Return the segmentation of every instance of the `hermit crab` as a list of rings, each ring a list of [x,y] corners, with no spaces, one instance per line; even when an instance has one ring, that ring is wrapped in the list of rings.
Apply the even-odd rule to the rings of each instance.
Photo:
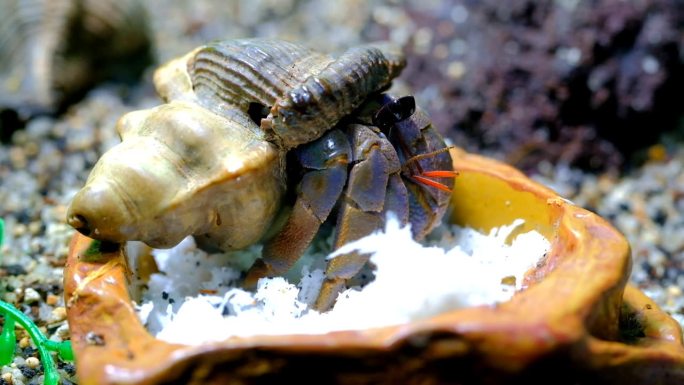
[[[166,104],[147,110],[132,112],[121,118],[117,126],[122,142],[103,155],[95,166],[84,187],[74,198],[68,211],[68,223],[85,235],[112,243],[138,239],[153,247],[170,247],[192,234],[201,248],[240,249],[257,242],[264,242],[262,256],[247,273],[244,284],[251,287],[261,277],[283,274],[297,261],[326,220],[336,220],[334,248],[366,235],[382,226],[389,211],[405,224],[411,223],[414,238],[422,238],[442,220],[453,185],[453,162],[444,141],[411,96],[396,99],[383,92],[405,65],[401,51],[387,44],[371,44],[353,48],[337,56],[323,54],[294,43],[276,40],[248,39],[210,43],[164,65],[154,75],[155,86]],[[367,264],[367,256],[351,253],[329,261],[325,281],[315,307],[322,310],[331,307],[340,289]]]

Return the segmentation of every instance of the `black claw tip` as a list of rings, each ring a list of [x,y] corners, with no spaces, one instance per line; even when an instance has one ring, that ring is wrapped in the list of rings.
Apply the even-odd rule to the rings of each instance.
[[[385,128],[402,121],[413,115],[415,111],[415,100],[413,96],[405,96],[400,98],[390,101],[383,105],[377,112],[373,118],[373,124],[381,128]]]

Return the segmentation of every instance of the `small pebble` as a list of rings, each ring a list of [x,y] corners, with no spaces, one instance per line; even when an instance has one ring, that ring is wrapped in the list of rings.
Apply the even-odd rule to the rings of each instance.
[[[26,225],[19,223],[14,226],[12,232],[13,230],[13,235],[14,237],[18,237],[22,236],[27,233],[27,229]]]
[[[31,288],[26,288],[24,291],[24,303],[29,304],[35,303],[40,301],[41,300],[41,296],[40,295],[35,289]]]
[[[438,60],[442,60],[447,59],[449,55],[449,51],[447,46],[444,44],[439,44],[434,47],[433,52],[433,57]]]
[[[29,368],[34,369],[38,368],[40,364],[40,360],[38,358],[34,357],[28,357],[26,360],[26,364]]]
[[[28,367],[27,365],[22,365],[24,366],[20,366],[19,369],[23,375],[25,377],[30,379],[31,378],[35,377],[37,373],[37,370],[33,368]]]
[[[466,68],[463,62],[458,61],[454,61],[449,64],[447,68],[447,76],[453,79],[458,79],[462,77],[465,73],[466,72]]]
[[[68,323],[64,323],[60,326],[59,326],[55,332],[55,335],[58,339],[63,340],[67,340],[69,337],[69,332]]]
[[[30,338],[27,336],[22,337],[19,342],[19,347],[22,349],[24,349],[30,346]]]
[[[63,320],[66,319],[67,314],[66,313],[66,309],[64,306],[60,306],[53,309],[53,310],[50,317],[49,322],[53,323],[54,322],[58,322]]]
[[[416,53],[421,54],[427,54],[430,48],[430,45],[432,41],[433,36],[433,32],[428,28],[422,28],[417,31],[413,37],[414,39],[414,49]]]
[[[656,162],[664,162],[667,158],[668,155],[667,150],[662,144],[657,144],[648,148],[647,153],[649,160]]]
[[[46,304],[50,306],[55,306],[59,301],[60,300],[60,296],[55,295],[51,293],[49,295],[48,293],[46,300]]]
[[[35,222],[31,222],[28,227],[28,231],[33,235],[36,235],[40,233],[42,227],[42,223],[39,221],[33,221]]]
[[[24,150],[19,147],[12,147],[10,150],[10,159],[14,168],[18,169],[22,169],[26,168],[27,164],[27,158]]]
[[[13,377],[11,372],[4,372],[1,377],[5,382],[9,384],[13,384]]]

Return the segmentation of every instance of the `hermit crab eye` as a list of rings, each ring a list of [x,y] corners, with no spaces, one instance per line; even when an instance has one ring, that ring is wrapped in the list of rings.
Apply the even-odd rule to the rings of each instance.
[[[415,100],[413,96],[405,96],[400,98],[390,101],[383,105],[377,112],[373,118],[373,124],[381,128],[387,128],[392,125],[408,118],[415,112]]]

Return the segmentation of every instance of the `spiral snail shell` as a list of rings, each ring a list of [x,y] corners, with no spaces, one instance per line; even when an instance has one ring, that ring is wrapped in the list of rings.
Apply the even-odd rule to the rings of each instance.
[[[114,76],[134,79],[150,61],[151,55],[146,13],[140,0],[3,0],[0,4],[0,87],[0,108],[19,110],[21,116],[53,111],[60,108],[98,81]]]
[[[256,105],[269,110],[257,123],[271,141],[286,149],[314,140],[361,104],[368,96],[389,86],[391,79],[397,76],[405,65],[405,60],[399,49],[389,44],[378,43],[352,48],[336,57],[314,51],[302,45],[290,42],[262,39],[243,39],[214,42],[197,49],[175,63],[183,68],[160,70],[154,80],[161,95],[166,101],[186,94],[190,84],[197,102],[204,107],[220,115],[232,117],[234,109],[245,112]],[[168,73],[188,75],[189,84],[185,84],[179,92],[178,86],[182,83]]]

